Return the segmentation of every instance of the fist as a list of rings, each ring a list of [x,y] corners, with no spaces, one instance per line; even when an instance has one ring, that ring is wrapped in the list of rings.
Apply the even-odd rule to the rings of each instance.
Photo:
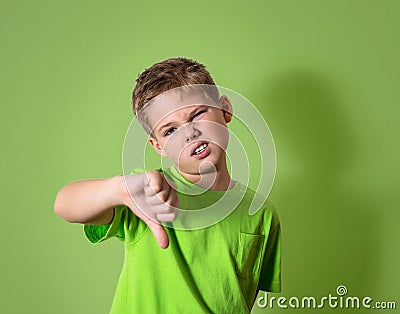
[[[175,189],[170,186],[163,175],[157,171],[150,172],[126,176],[125,178],[128,195],[125,203],[137,217],[144,221],[151,230],[161,248],[167,248],[169,244],[169,239],[166,231],[160,222],[173,222],[177,217],[179,205],[179,199]]]
[[[169,222],[174,221],[177,217],[177,208],[179,208],[179,199],[175,189],[171,187],[162,174],[157,171],[153,171],[144,174],[146,177],[144,183],[144,196],[147,207],[148,208],[144,208],[145,213],[149,214],[150,218],[160,222]]]

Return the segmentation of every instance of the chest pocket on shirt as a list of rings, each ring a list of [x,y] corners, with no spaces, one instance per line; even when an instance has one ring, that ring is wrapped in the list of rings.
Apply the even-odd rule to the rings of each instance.
[[[241,232],[240,235],[237,255],[236,260],[236,274],[243,279],[245,279],[251,276],[259,274],[261,261],[264,236],[262,235],[258,235]]]

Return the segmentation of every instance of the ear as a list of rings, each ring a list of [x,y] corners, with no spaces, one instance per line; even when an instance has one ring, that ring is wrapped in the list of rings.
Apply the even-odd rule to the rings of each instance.
[[[148,140],[150,144],[158,154],[165,157],[166,156],[162,146],[160,145],[156,139],[150,136]]]
[[[225,122],[228,123],[231,121],[233,113],[231,103],[229,99],[226,95],[222,95],[219,100],[220,105],[223,111]]]

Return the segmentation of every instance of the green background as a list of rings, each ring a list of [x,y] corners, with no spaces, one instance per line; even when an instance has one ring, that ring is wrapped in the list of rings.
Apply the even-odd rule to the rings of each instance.
[[[273,134],[277,151],[277,174],[271,196],[280,213],[283,231],[282,272],[283,290],[279,296],[291,297],[336,295],[336,286],[346,285],[350,296],[370,296],[376,301],[396,301],[400,308],[399,193],[400,41],[400,1],[224,1],[148,1],[2,1],[0,7],[1,59],[1,201],[2,205],[1,268],[1,313],[107,313],[111,304],[123,260],[123,244],[115,239],[94,247],[83,237],[82,226],[67,223],[53,213],[53,204],[58,190],[67,183],[80,179],[110,177],[122,171],[122,143],[131,119],[130,96],[137,74],[157,61],[174,56],[190,57],[206,64],[217,84],[232,89],[250,99],[262,112]],[[291,312],[275,309],[254,309],[253,313]],[[352,312],[324,307],[316,313]]]

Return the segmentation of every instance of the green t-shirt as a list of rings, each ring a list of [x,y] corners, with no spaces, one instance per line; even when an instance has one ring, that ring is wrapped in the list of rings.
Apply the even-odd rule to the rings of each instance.
[[[275,292],[280,292],[280,225],[278,216],[271,202],[267,199],[261,208],[251,217],[247,211],[254,197],[260,197],[255,192],[238,182],[229,190],[223,192],[207,190],[202,190],[202,194],[194,195],[202,189],[182,177],[174,167],[168,169],[157,169],[173,181],[177,186],[179,191],[197,191],[194,193],[178,192],[181,208],[194,211],[216,204],[212,210],[224,212],[212,226],[191,230],[183,230],[184,221],[179,228],[166,228],[170,242],[168,249],[161,249],[147,225],[126,206],[116,206],[112,223],[107,225],[84,225],[85,236],[93,243],[97,243],[116,236],[125,243],[125,259],[110,313],[172,313],[213,313],[224,314],[249,313],[259,290]],[[239,204],[234,208],[226,208],[228,204]],[[137,173],[145,170],[136,170],[131,173]],[[223,195],[224,201],[218,203]]]

